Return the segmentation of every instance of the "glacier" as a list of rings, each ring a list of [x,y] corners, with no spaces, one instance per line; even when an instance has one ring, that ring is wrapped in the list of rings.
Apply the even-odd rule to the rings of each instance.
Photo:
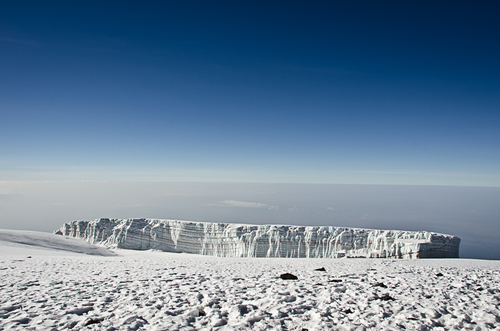
[[[264,225],[255,225],[224,223],[211,223],[174,220],[148,219],[117,219],[102,218],[88,221],[73,221],[64,224],[53,233],[81,239],[90,243],[112,248],[139,250],[154,250],[170,252],[197,254],[225,257],[330,258],[388,258],[405,259],[428,258],[458,258],[460,239],[454,236],[423,231],[381,230],[326,226]]]

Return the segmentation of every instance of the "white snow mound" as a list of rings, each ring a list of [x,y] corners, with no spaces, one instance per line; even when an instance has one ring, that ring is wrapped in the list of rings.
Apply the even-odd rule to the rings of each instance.
[[[1,251],[5,254],[11,254],[15,251],[24,250],[28,250],[32,251],[36,250],[65,252],[69,252],[81,254],[107,256],[117,255],[105,247],[96,246],[80,240],[44,232],[19,230],[12,230],[0,229],[0,245],[2,246]]]

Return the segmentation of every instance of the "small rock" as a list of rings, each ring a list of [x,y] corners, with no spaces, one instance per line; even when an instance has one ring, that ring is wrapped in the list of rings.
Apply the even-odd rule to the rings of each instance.
[[[395,299],[389,295],[387,294],[383,296],[379,298],[379,299],[383,301],[387,301],[391,300],[394,301]]]
[[[445,276],[441,273],[436,274],[437,277],[440,277]]]
[[[346,314],[350,314],[354,312],[349,308],[350,309],[345,310],[344,313]]]
[[[331,282],[338,283],[343,281],[340,279],[332,279],[327,282]]]
[[[70,321],[72,322],[68,322],[66,325],[67,328],[70,329],[74,328],[78,323],[77,321]]]
[[[481,287],[479,287],[478,289],[477,287],[477,291],[482,291],[485,289]]]
[[[86,326],[94,324],[97,324],[101,322],[101,320],[97,319],[90,318],[90,319],[86,321],[84,325]]]
[[[215,327],[223,326],[227,324],[227,320],[223,318],[221,319],[219,319],[215,318],[217,319],[213,320],[212,326]]]
[[[323,267],[316,269],[314,270],[316,271],[325,271],[327,270]]]
[[[445,324],[438,320],[434,321],[434,326],[439,327],[444,327],[445,325]]]
[[[297,280],[298,278],[298,277],[292,274],[288,273],[285,273],[280,275],[280,278],[286,280]]]
[[[433,295],[425,295],[425,298],[429,298],[428,299],[433,297],[431,296]]]
[[[33,258],[31,256],[27,256],[27,258]]]
[[[381,282],[377,283],[374,285],[372,286],[376,287],[387,288],[387,286]]]

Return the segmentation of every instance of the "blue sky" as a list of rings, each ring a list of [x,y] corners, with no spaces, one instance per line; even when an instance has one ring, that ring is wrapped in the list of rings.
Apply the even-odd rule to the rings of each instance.
[[[0,13],[0,227],[52,231],[65,222],[77,219],[145,217],[221,222],[327,225],[444,232],[462,237],[461,255],[467,257],[500,259],[498,236],[500,169],[500,2],[496,1],[310,1],[304,2],[282,1],[13,1],[3,4]]]
[[[17,1],[3,4],[0,14],[0,180],[126,181],[208,181],[249,182],[500,186],[500,19],[499,1],[420,1],[416,2],[386,1],[300,2],[280,1],[151,1],[147,2],[103,1]]]

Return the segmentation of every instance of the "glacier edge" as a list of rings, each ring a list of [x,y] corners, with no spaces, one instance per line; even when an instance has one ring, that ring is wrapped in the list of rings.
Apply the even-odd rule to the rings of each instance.
[[[54,233],[82,239],[90,243],[102,245],[109,248],[115,248],[139,250],[149,250],[208,255],[224,257],[268,257],[291,258],[336,258],[347,257],[370,258],[458,258],[460,239],[454,236],[423,231],[378,230],[328,226],[260,225],[254,225],[223,223],[213,223],[152,219],[117,219],[102,218],[89,221],[73,221],[64,224]]]

